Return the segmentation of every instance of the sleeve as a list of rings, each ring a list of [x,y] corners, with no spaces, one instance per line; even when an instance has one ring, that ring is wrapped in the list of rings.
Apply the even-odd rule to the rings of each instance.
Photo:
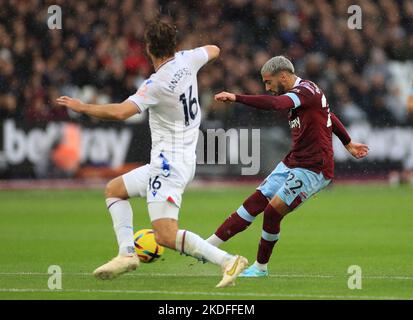
[[[275,109],[288,109],[295,108],[309,104],[315,95],[315,91],[313,87],[308,83],[304,82],[291,90],[285,94],[277,96],[263,95],[236,95],[236,101],[255,108],[260,109],[268,110]]]
[[[342,123],[334,113],[330,112],[333,128],[333,133],[339,138],[343,145],[346,145],[351,142],[351,138],[346,129]]]
[[[290,99],[284,95],[279,96],[259,95],[240,95],[236,94],[236,102],[237,102],[253,107],[257,109],[269,110],[278,109],[289,109],[294,107],[294,105]]]
[[[150,79],[145,81],[144,81],[135,94],[131,95],[126,99],[135,103],[140,110],[142,112],[150,107],[151,107],[158,104],[158,100],[155,95],[154,82]]]
[[[301,106],[305,106],[308,105],[315,95],[315,91],[313,87],[309,84],[306,82],[302,83],[300,83],[300,84],[289,91],[288,93],[284,94],[284,96],[288,96],[293,102],[294,103],[294,107],[292,108],[297,108]]]
[[[181,51],[180,54],[184,55],[185,58],[187,58],[192,68],[193,69],[197,71],[202,67],[209,61],[209,57],[207,52],[205,48],[203,47],[199,47],[191,50]]]

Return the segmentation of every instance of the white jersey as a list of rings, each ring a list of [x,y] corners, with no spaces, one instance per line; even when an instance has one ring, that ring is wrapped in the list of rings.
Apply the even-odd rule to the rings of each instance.
[[[151,132],[152,144],[151,158],[156,155],[162,152],[172,160],[172,158],[179,161],[180,157],[184,157],[186,161],[195,162],[195,154],[199,131],[199,127],[201,119],[201,111],[198,99],[198,91],[197,74],[200,68],[208,62],[208,55],[205,49],[201,47],[192,50],[182,51],[176,53],[174,58],[166,62],[158,68],[157,72],[151,75],[149,79],[145,80],[136,93],[128,98],[136,104],[142,112],[149,108],[149,123]]]

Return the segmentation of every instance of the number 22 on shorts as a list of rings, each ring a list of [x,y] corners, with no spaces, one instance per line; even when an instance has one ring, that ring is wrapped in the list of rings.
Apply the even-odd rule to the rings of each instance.
[[[297,192],[296,190],[301,188],[303,184],[302,180],[296,179],[295,181],[295,174],[291,172],[290,172],[289,176],[286,181],[286,185],[287,187],[294,195],[298,193]],[[292,185],[292,181],[294,184],[296,185]]]

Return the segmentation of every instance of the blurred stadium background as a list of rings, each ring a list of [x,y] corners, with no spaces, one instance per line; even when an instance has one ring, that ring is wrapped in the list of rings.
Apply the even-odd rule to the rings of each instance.
[[[348,127],[353,139],[369,144],[371,149],[368,159],[356,162],[350,159],[343,147],[335,139],[336,173],[338,178],[390,180],[395,183],[409,180],[413,166],[413,2],[408,0],[357,1],[299,0],[229,0],[179,1],[147,0],[32,1],[0,0],[0,176],[3,188],[9,188],[16,179],[74,178],[81,182],[83,178],[108,178],[148,161],[150,144],[146,113],[132,118],[123,123],[103,122],[72,113],[56,105],[55,100],[59,95],[70,95],[88,102],[120,102],[133,93],[143,80],[154,71],[144,51],[143,37],[145,24],[159,14],[177,24],[180,50],[211,43],[219,45],[222,50],[219,60],[203,69],[199,76],[200,98],[203,114],[202,131],[212,128],[261,128],[261,164],[258,176],[245,178],[263,178],[289,148],[289,132],[286,118],[280,113],[253,110],[239,105],[228,107],[213,101],[213,94],[221,90],[253,94],[264,93],[259,70],[265,61],[275,55],[283,54],[291,58],[300,76],[316,82],[326,93],[332,109]],[[200,165],[196,176],[206,178],[240,177],[240,165]],[[50,31],[47,26],[47,8],[54,3],[62,7],[63,29]],[[353,3],[362,7],[362,30],[352,30],[347,27],[348,8]]]

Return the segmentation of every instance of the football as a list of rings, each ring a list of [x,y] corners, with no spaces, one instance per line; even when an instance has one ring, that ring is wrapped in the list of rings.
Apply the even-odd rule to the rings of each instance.
[[[164,251],[164,247],[156,243],[155,238],[154,231],[151,229],[143,229],[136,232],[134,236],[134,240],[135,250],[141,262],[147,263],[155,261],[161,257]]]

